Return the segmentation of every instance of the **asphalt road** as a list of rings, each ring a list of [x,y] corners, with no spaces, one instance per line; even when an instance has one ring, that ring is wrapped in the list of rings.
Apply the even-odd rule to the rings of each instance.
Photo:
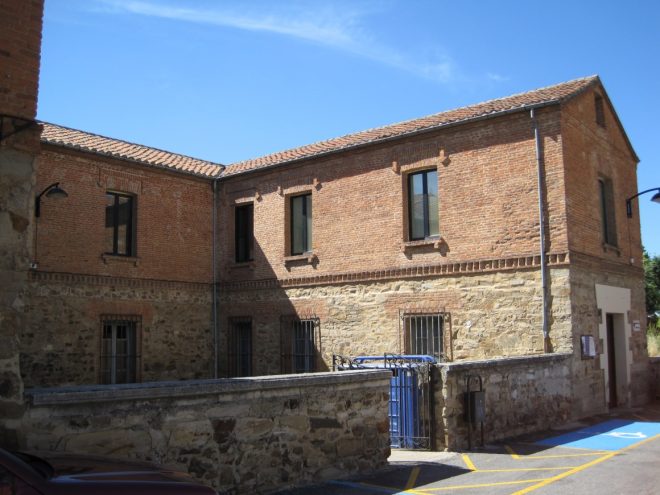
[[[406,451],[393,451],[388,468],[374,475],[344,480],[337,480],[319,485],[280,492],[279,495],[302,495],[313,494],[336,495],[392,495],[400,493],[422,495],[453,493],[500,495],[521,495],[532,492],[536,495],[565,494],[575,495],[590,494],[604,495],[625,494],[643,495],[660,493],[660,402],[644,408],[618,412],[569,425],[563,428],[469,452],[457,453]]]

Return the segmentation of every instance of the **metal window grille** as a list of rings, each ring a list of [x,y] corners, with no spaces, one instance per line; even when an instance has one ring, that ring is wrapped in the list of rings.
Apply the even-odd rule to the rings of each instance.
[[[137,381],[140,357],[138,351],[138,335],[139,317],[122,317],[113,318],[102,318],[102,327],[100,361],[100,380],[102,384],[132,383]]]
[[[444,353],[443,336],[444,316],[440,313],[434,314],[403,314],[404,346],[404,351],[407,354],[420,355],[430,355],[439,359],[443,357]]]
[[[319,318],[298,318],[284,317],[281,323],[281,368],[283,373],[299,373],[314,372],[316,369],[317,355],[319,351],[320,333]]]
[[[233,377],[252,376],[252,322],[251,318],[231,318],[229,321],[228,346],[229,375]]]

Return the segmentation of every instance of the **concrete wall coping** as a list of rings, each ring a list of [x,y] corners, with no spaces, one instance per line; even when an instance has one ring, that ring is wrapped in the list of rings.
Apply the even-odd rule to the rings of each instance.
[[[440,363],[440,368],[444,369],[448,372],[464,371],[505,366],[509,367],[514,366],[537,365],[544,362],[556,362],[570,359],[574,355],[571,353],[550,353],[544,354],[510,357],[498,358],[482,360],[474,360],[446,363]]]
[[[148,399],[171,398],[253,392],[266,390],[289,389],[383,381],[388,383],[392,373],[388,370],[352,370],[348,371],[252,377],[198,380],[152,382],[112,385],[91,385],[64,387],[25,389],[25,395],[32,405],[49,405]]]

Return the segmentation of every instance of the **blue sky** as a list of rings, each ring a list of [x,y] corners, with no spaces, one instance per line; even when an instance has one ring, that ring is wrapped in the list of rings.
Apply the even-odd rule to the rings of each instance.
[[[540,2],[499,0],[262,1],[162,0],[46,0],[38,117],[43,120],[222,163],[229,163],[377,126],[521,92],[593,74],[599,74],[640,159],[638,170],[638,190],[660,187],[660,97],[660,2],[598,0]],[[643,242],[649,253],[660,255],[660,205],[649,202],[651,194],[640,197]]]

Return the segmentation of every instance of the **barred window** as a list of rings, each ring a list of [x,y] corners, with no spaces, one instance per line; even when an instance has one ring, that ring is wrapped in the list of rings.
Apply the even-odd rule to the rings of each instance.
[[[114,317],[102,317],[102,327],[100,361],[100,383],[107,384],[132,383],[138,381],[138,365],[139,361],[138,344],[138,333],[140,317],[130,316],[118,316]]]
[[[229,374],[232,377],[244,377],[252,375],[252,355],[253,351],[252,344],[252,321],[250,317],[244,318],[229,318],[228,348]]]
[[[443,314],[437,313],[435,314],[408,314],[403,316],[404,346],[404,351],[406,354],[421,355],[430,355],[439,358],[443,357],[444,352],[443,339],[443,331],[444,323]]]
[[[320,327],[318,318],[283,317],[281,324],[281,369],[283,373],[303,373],[316,371],[317,363],[317,356],[320,340]]]

